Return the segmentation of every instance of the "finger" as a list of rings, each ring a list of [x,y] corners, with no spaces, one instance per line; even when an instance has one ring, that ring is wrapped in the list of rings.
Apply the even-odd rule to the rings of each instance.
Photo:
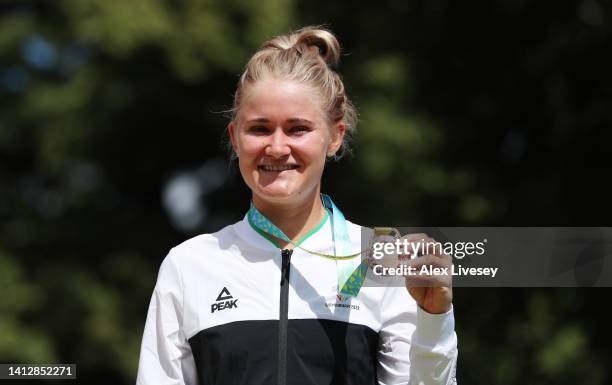
[[[400,253],[400,257],[401,259],[418,257],[426,254],[424,251],[426,242],[431,239],[427,234],[423,233],[414,233],[410,234],[407,234],[399,238],[401,246],[406,245],[402,251],[405,251],[405,253]]]
[[[442,268],[450,268],[453,262],[445,258],[440,258],[439,256],[431,255],[426,255],[424,256],[404,261],[402,264],[407,266],[411,266],[414,268],[421,268],[424,266],[430,266]]]
[[[452,287],[452,277],[448,274],[422,274],[408,275],[405,277],[406,287]]]
[[[403,263],[410,272],[411,273],[406,275],[406,285],[414,287],[452,287],[452,263],[447,259],[432,255],[427,255],[425,256],[410,260]]]
[[[442,245],[434,239],[423,233],[418,233],[416,234],[409,234],[400,238],[400,243],[407,252],[404,256],[415,256],[417,257],[430,254],[433,255],[439,255],[443,254]]]
[[[400,240],[406,239],[410,253],[407,255],[401,255],[399,259],[405,259],[406,256],[411,256],[415,254],[418,256],[427,255],[435,255],[445,259],[452,260],[452,256],[444,251],[444,245],[433,238],[424,233],[414,233],[412,234],[408,234],[400,238]]]

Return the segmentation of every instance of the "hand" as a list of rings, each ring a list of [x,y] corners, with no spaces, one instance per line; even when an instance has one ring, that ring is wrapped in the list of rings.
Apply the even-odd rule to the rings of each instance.
[[[421,243],[426,249],[421,248],[418,252],[425,255],[408,260],[406,264],[415,268],[416,272],[420,272],[422,266],[430,266],[448,269],[448,274],[444,275],[428,275],[406,276],[406,286],[408,291],[422,309],[429,313],[436,314],[445,313],[451,309],[453,296],[452,289],[452,275],[450,275],[452,263],[452,257],[444,253],[438,242],[424,234],[408,234],[400,239],[407,239],[410,245]],[[414,249],[409,250],[414,254]],[[428,251],[430,254],[424,254]]]

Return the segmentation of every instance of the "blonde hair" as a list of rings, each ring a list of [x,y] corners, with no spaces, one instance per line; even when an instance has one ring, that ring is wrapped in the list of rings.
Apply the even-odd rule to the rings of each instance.
[[[340,61],[341,49],[340,45],[333,33],[319,26],[309,26],[291,33],[276,37],[264,43],[256,53],[249,60],[239,80],[235,94],[232,112],[232,120],[236,118],[247,86],[259,80],[272,77],[294,81],[311,86],[318,91],[321,98],[323,110],[327,115],[329,122],[334,123],[343,120],[346,126],[345,138],[339,151],[334,155],[336,159],[350,151],[349,144],[356,127],[358,119],[356,110],[346,94],[343,82],[339,74],[336,70]]]

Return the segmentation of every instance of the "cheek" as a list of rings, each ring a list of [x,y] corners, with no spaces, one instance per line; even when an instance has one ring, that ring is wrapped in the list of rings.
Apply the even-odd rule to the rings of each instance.
[[[309,138],[295,147],[299,148],[300,152],[307,155],[311,161],[316,161],[320,159],[324,161],[326,156],[327,150],[328,140],[324,137],[319,136],[315,137]]]
[[[262,140],[258,138],[254,138],[250,137],[249,138],[241,137],[239,143],[238,149],[241,157],[249,157],[254,156],[258,154],[263,150],[265,146]]]

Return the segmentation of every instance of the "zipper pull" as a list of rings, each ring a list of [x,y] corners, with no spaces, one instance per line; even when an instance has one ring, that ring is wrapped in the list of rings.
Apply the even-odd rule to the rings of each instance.
[[[281,276],[281,280],[280,285],[283,286],[285,282],[289,283],[290,267],[290,260],[293,250],[291,249],[283,249],[281,253],[282,257]]]

